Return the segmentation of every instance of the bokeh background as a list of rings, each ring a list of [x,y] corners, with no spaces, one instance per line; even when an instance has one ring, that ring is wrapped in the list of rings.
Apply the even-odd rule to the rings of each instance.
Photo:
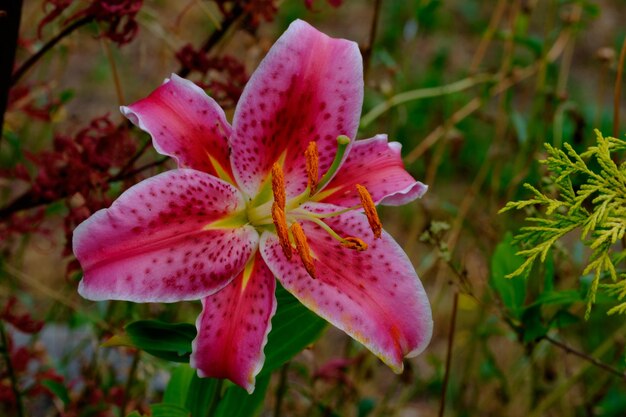
[[[15,69],[73,23],[91,17],[66,34],[11,86],[0,146],[0,304],[3,322],[3,363],[0,367],[0,414],[19,415],[6,360],[11,358],[26,415],[115,416],[136,410],[147,412],[149,404],[159,402],[175,365],[130,348],[104,348],[99,345],[134,320],[150,318],[193,323],[200,309],[199,303],[139,305],[122,302],[88,302],[76,294],[80,272],[70,250],[71,229],[95,210],[107,206],[118,194],[139,180],[175,166],[152,149],[147,135],[126,124],[117,107],[145,97],[172,72],[182,72],[216,97],[231,119],[241,88],[275,40],[295,18],[304,19],[331,36],[352,39],[361,45],[366,71],[366,91],[359,139],[383,133],[402,143],[407,170],[431,187],[421,200],[399,208],[380,208],[384,226],[406,250],[422,280],[432,304],[435,326],[432,343],[420,357],[407,360],[405,373],[397,376],[355,342],[333,327],[274,375],[258,415],[265,416],[626,416],[625,317],[606,315],[612,300],[600,297],[586,320],[584,295],[590,279],[581,275],[589,254],[575,236],[561,241],[544,265],[536,267],[528,278],[512,282],[503,278],[520,264],[510,237],[521,227],[525,212],[497,214],[507,201],[528,197],[525,181],[541,187],[546,169],[537,162],[545,156],[544,141],[558,147],[567,142],[580,151],[595,143],[594,129],[623,138],[623,129],[613,115],[625,102],[615,94],[626,18],[626,1],[498,0],[483,1],[425,0],[144,1],[116,27],[127,38],[110,36],[111,17],[97,13],[97,1],[25,0]],[[571,298],[543,304],[536,302],[549,284]],[[522,292],[516,315],[507,294]],[[137,26],[123,27],[129,19]]]

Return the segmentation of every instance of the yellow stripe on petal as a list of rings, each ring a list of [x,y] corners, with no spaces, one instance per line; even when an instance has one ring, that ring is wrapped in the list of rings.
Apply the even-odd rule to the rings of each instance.
[[[245,292],[245,290],[254,270],[255,257],[253,256],[248,262],[245,267],[243,273],[241,289],[241,293]]]

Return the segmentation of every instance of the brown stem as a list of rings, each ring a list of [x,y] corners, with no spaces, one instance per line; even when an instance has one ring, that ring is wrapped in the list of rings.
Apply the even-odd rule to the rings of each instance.
[[[11,85],[15,85],[24,74],[48,51],[64,38],[80,27],[85,25],[93,20],[93,16],[85,16],[75,21],[64,28],[61,32],[51,39],[40,49],[23,63],[13,74],[11,81]]]
[[[626,381],[626,372],[621,371],[606,364],[590,356],[584,352],[576,350],[570,346],[551,337],[547,335],[543,337],[543,339],[560,348],[564,350],[568,353],[571,353],[610,373],[617,376]]]
[[[236,4],[231,11],[226,17],[222,23],[221,27],[218,28],[209,36],[200,49],[202,52],[207,53],[218,43],[233,25],[242,17],[246,14],[244,10],[240,4]],[[183,66],[177,72],[178,76],[185,77],[191,72],[191,69]]]
[[[451,363],[454,338],[456,322],[459,293],[454,291],[454,295],[450,322],[446,358],[445,371],[440,401],[439,413],[438,416],[443,417],[444,415],[447,392],[447,390],[449,379]]]
[[[376,38],[377,32],[378,23],[380,15],[382,0],[375,0],[373,16],[369,33],[370,35],[367,47],[363,53],[364,75],[365,80],[367,81],[371,62],[371,58]]]
[[[613,120],[613,136],[617,138],[619,134],[620,116],[620,102],[622,82],[623,71],[624,63],[626,56],[626,36],[623,41],[620,54],[614,91],[614,97]]]
[[[9,349],[8,340],[3,322],[0,319],[0,336],[2,343],[2,352],[5,359],[7,370],[11,383],[12,388],[16,403],[17,408],[16,413],[17,417],[25,417],[21,394],[18,387],[17,380],[13,367],[10,353]]]
[[[129,370],[128,377],[122,399],[121,405],[120,407],[121,415],[124,416],[126,415],[126,408],[128,403],[129,395],[140,360],[141,352],[140,350],[136,350],[138,351],[134,354],[130,369]]]
[[[0,7],[0,106],[0,141],[2,137],[4,118],[8,103],[9,92],[11,85],[11,73],[13,69],[18,40],[21,17],[22,4],[22,0],[9,0],[4,2]]]
[[[287,379],[290,362],[289,361],[283,365],[281,369],[280,374],[279,384],[276,390],[276,397],[274,413],[274,417],[280,417],[281,415],[282,401],[283,403],[284,396],[287,391]]]

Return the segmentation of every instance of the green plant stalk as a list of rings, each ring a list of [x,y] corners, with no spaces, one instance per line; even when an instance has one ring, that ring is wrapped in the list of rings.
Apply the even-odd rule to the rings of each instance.
[[[405,103],[422,99],[442,96],[452,94],[466,90],[477,85],[495,80],[496,77],[490,74],[479,74],[445,85],[436,87],[419,89],[404,92],[398,94],[379,104],[362,117],[360,127],[365,128],[387,111],[394,107]]]

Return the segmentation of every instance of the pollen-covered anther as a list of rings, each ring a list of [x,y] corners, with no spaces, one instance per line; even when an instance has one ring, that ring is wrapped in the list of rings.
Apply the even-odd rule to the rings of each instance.
[[[272,177],[272,189],[274,200],[283,211],[284,211],[286,203],[286,199],[285,184],[284,174],[282,168],[278,162],[275,162],[272,167],[271,173]]]
[[[341,241],[341,245],[347,248],[359,251],[365,251],[368,247],[367,243],[366,243],[362,240],[356,237],[346,237]]]
[[[272,205],[272,219],[275,226],[277,235],[281,246],[285,255],[290,260],[292,256],[292,248],[289,239],[288,228],[285,214],[284,210],[280,207],[276,201]]]
[[[313,259],[310,250],[306,237],[302,228],[298,222],[294,222],[291,226],[290,230],[296,244],[296,248],[306,270],[312,278],[315,278],[315,271]]]
[[[360,198],[361,203],[375,238],[380,238],[382,231],[382,224],[379,217],[373,200],[369,192],[363,185],[357,184],[356,188]]]
[[[317,190],[319,178],[319,155],[317,147],[316,142],[310,141],[305,152],[306,162],[306,169],[308,180],[308,185],[311,194],[314,194]]]

